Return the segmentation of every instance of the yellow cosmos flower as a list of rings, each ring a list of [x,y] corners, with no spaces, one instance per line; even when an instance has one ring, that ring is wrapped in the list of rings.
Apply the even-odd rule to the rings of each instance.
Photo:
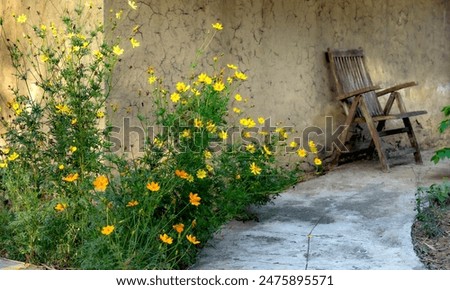
[[[206,166],[205,166],[208,171],[208,172],[212,173],[214,170],[213,166],[209,165],[211,164],[206,164]]]
[[[183,138],[191,138],[191,131],[189,129],[185,129],[185,131],[184,129],[181,135]]]
[[[201,205],[200,204],[200,201],[201,199],[198,195],[197,193],[192,193],[192,191],[189,195],[189,201],[192,205],[197,206]]]
[[[294,141],[292,141],[291,143],[290,141],[289,147],[294,148],[296,148],[298,145],[298,143]]]
[[[194,120],[194,127],[197,128],[202,128],[203,126],[203,124],[201,120],[196,118]]]
[[[6,161],[2,161],[1,163],[0,161],[0,168],[7,168],[8,166],[7,162]]]
[[[103,227],[101,231],[102,234],[105,235],[109,235],[114,231],[115,227],[112,225],[106,225],[108,226]]]
[[[307,151],[305,149],[301,148],[302,149],[297,150],[297,153],[299,157],[303,158],[307,156]]]
[[[212,82],[212,78],[207,75],[208,74],[202,73],[198,76],[198,80],[200,83],[211,84]]]
[[[61,163],[58,167],[59,170],[64,170],[65,166],[62,164]]]
[[[235,100],[239,102],[242,101],[242,96],[240,94],[236,94],[234,98],[235,98]]]
[[[96,191],[103,192],[105,191],[109,183],[109,182],[108,178],[104,175],[99,175],[93,182],[94,188]]]
[[[217,30],[219,31],[223,29],[223,25],[221,23],[217,22],[217,23],[212,24],[212,27]]]
[[[213,87],[214,90],[218,92],[220,92],[224,90],[225,88],[225,84],[221,81],[219,81],[215,83]]]
[[[209,121],[208,120],[206,127],[207,131],[211,133],[215,133],[217,131],[217,127],[216,126],[213,122]]]
[[[97,58],[95,59],[99,60],[103,58],[103,54],[99,51],[101,50],[95,50],[91,53]]]
[[[233,70],[237,70],[238,68],[238,67],[232,64],[227,64],[227,67]]]
[[[160,235],[159,236],[160,239],[163,243],[168,244],[169,244],[169,245],[173,243],[173,239],[169,236],[166,234],[162,234]]]
[[[254,145],[255,144],[249,144],[245,146],[245,148],[248,152],[253,153],[257,150],[256,149]]]
[[[17,22],[23,24],[21,23],[25,23],[27,20],[27,16],[24,14],[22,14],[17,17]]]
[[[132,46],[132,48],[135,48],[140,46],[140,42],[134,38],[130,38],[130,42]]]
[[[200,244],[200,240],[199,242],[196,237],[191,235],[187,235],[186,237],[189,242],[195,245],[198,244]]]
[[[218,135],[222,140],[226,140],[228,137],[228,135],[226,131],[221,130],[221,133],[220,131]]]
[[[244,73],[237,71],[235,73],[235,77],[238,79],[242,80],[246,80],[247,78],[247,77]]]
[[[178,224],[173,225],[173,229],[178,233],[181,234],[179,233],[183,232],[184,228],[184,224],[180,223]]]
[[[173,103],[177,103],[180,99],[181,98],[179,94],[175,92],[170,96],[170,98]]]
[[[43,54],[44,55],[40,55],[40,57],[39,57],[41,61],[45,63],[46,62],[50,59],[49,58],[47,55]]]
[[[211,159],[212,157],[212,153],[210,151],[206,150],[204,152],[204,157],[207,159]]]
[[[114,47],[113,45],[113,53],[117,55],[118,56],[122,55],[124,53],[124,49],[121,49],[119,45],[115,45]]]
[[[77,147],[75,146],[70,146],[69,150],[73,153],[76,151],[77,151]]]
[[[19,154],[15,152],[13,152],[9,157],[8,155],[8,160],[11,161],[12,161],[16,160],[19,156]]]
[[[148,79],[149,84],[152,84],[156,82],[157,78],[156,76],[150,76]]]
[[[134,207],[138,205],[140,203],[136,200],[132,200],[128,202],[126,206],[127,207]]]
[[[68,115],[72,113],[71,109],[65,104],[59,104],[55,106],[56,110],[57,113],[64,114]]]
[[[77,122],[77,118],[73,118],[71,121],[71,125],[75,125]]]
[[[158,183],[152,181],[151,183],[147,183],[146,188],[151,191],[154,192],[155,192],[160,190],[160,187]]]
[[[189,174],[186,171],[182,170],[177,170],[179,169],[175,170],[175,175],[182,179],[187,179],[189,178]]]
[[[54,208],[55,210],[60,212],[64,211],[67,207],[67,204],[63,203],[58,203]]]
[[[65,177],[62,178],[63,181],[69,182],[73,182],[77,180],[79,176],[78,173],[73,173],[75,174],[70,174]]]
[[[201,169],[200,168],[197,172],[197,178],[202,179],[203,179],[207,176],[207,172],[205,170]]]
[[[250,170],[252,174],[257,175],[261,174],[262,169],[255,164],[255,162],[252,162],[250,166]]]
[[[235,114],[240,114],[241,112],[241,110],[239,108],[235,107],[233,107],[233,112],[237,113]]]
[[[263,117],[259,117],[258,119],[258,123],[260,124],[264,124],[265,123],[265,119]]]
[[[96,117],[99,118],[99,119],[104,117],[105,115],[106,114],[102,111],[98,111],[96,114]]]
[[[178,82],[176,85],[176,90],[179,92],[185,92],[189,90],[190,88],[191,87],[187,85],[183,82]]]
[[[255,121],[253,119],[249,118],[247,119],[248,123],[247,121],[247,127],[250,128],[255,127],[256,125]]]
[[[318,166],[322,165],[322,163],[321,159],[320,159],[316,157],[314,160],[314,164],[317,166]]]
[[[121,10],[115,14],[116,19],[121,19],[123,12],[123,10]]]
[[[131,1],[129,0],[128,3],[129,6],[134,10],[138,9],[137,8],[136,2],[135,1]]]
[[[1,148],[0,150],[3,154],[7,155],[5,154],[9,154],[10,150],[10,148]]]
[[[269,148],[265,145],[263,145],[263,150],[266,155],[272,155],[272,153]]]

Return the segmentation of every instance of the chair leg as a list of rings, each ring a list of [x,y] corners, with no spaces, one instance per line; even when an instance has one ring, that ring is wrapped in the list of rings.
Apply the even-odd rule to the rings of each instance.
[[[361,100],[362,106],[360,106],[363,116],[364,117],[372,138],[372,140],[377,150],[381,165],[383,171],[385,172],[389,171],[389,165],[387,159],[386,154],[383,148],[382,149],[382,144],[381,139],[378,133],[378,131],[370,114],[364,99]]]
[[[408,129],[407,134],[409,138],[411,145],[415,150],[414,155],[416,164],[423,164],[423,162],[420,151],[419,145],[416,138],[411,122],[409,118],[403,118],[403,122],[406,128]]]

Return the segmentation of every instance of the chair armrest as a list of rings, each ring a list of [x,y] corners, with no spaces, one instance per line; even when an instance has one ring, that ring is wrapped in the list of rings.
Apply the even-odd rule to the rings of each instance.
[[[377,97],[390,93],[409,87],[418,85],[418,83],[416,82],[409,82],[405,83],[390,87],[391,88],[384,89],[376,93]]]
[[[375,91],[381,88],[378,86],[371,86],[369,87],[368,87],[360,89],[343,94],[338,95],[337,98],[337,99],[341,101],[346,99],[352,97],[366,93],[371,91]]]

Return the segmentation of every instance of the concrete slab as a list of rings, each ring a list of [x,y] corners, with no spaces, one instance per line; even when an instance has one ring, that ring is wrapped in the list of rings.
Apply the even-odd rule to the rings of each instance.
[[[200,254],[197,262],[191,269],[274,269],[282,270],[293,269],[340,270],[363,269],[425,269],[415,254],[411,240],[411,228],[415,215],[415,194],[418,186],[428,186],[450,176],[450,168],[447,161],[437,165],[429,162],[432,152],[423,152],[424,166],[416,165],[412,159],[407,159],[405,163],[392,166],[390,173],[383,173],[377,161],[362,161],[344,165],[325,175],[299,184],[277,197],[273,203],[253,209],[260,221],[241,222],[233,221],[225,225],[205,247]]]
[[[0,258],[0,270],[25,270],[38,269],[36,266],[26,263],[10,260],[2,258]]]

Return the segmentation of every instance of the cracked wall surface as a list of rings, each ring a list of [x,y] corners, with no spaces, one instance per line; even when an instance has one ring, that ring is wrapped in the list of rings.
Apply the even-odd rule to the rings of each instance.
[[[127,21],[122,28],[124,33],[130,30],[135,23],[141,25],[139,39],[142,45],[141,49],[126,52],[117,71],[113,102],[119,103],[124,107],[117,113],[116,124],[120,124],[122,116],[135,116],[138,112],[145,112],[148,98],[144,95],[149,89],[146,83],[146,68],[151,65],[169,82],[175,83],[191,73],[190,64],[212,22],[220,21],[225,27],[213,42],[210,49],[211,55],[223,53],[223,63],[235,63],[248,74],[249,79],[240,90],[242,94],[254,99],[255,107],[252,114],[269,116],[276,122],[280,121],[294,125],[299,132],[308,126],[324,126],[326,115],[334,116],[336,125],[344,120],[343,110],[333,98],[324,52],[330,47],[342,49],[362,47],[367,55],[370,72],[375,83],[384,86],[414,80],[419,82],[419,86],[404,91],[408,110],[426,109],[430,114],[418,117],[415,123],[416,133],[422,147],[431,147],[443,142],[436,129],[442,115],[439,109],[450,101],[449,41],[450,27],[448,16],[450,9],[449,0],[363,0],[314,1],[302,0],[229,0],[169,1],[144,0],[137,2],[139,9],[127,15]],[[107,9],[117,10],[122,7],[116,1],[106,1]]]

